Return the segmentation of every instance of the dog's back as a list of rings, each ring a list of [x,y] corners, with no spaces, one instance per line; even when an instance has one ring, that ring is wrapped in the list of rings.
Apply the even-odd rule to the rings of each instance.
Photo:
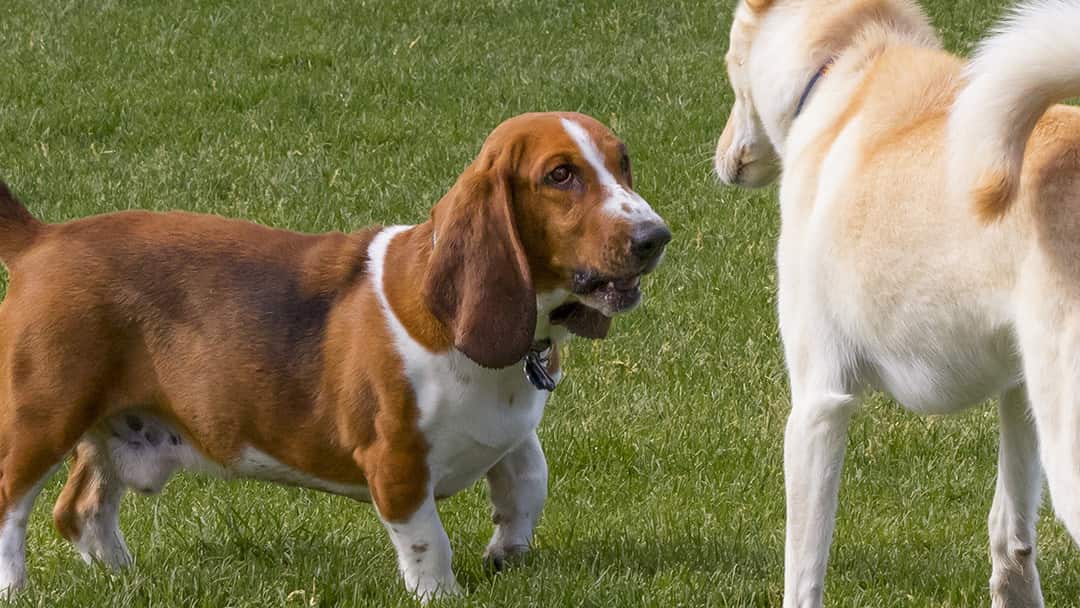
[[[236,424],[258,425],[257,417],[242,415],[245,410],[270,402],[292,406],[298,425],[315,412],[323,372],[322,346],[336,303],[355,295],[366,279],[367,247],[375,231],[310,235],[272,229],[244,221],[187,213],[120,212],[53,225],[40,224],[11,196],[4,199],[0,221],[0,253],[12,269],[8,293],[0,309],[0,390],[36,394],[41,398],[17,397],[7,400],[43,422],[43,428],[56,429],[49,421],[54,410],[57,420],[71,418],[60,412],[76,406],[87,420],[102,419],[117,410],[138,406],[167,413],[171,404],[227,402],[237,417],[215,421],[199,431],[222,435],[234,433]],[[67,403],[56,403],[50,388],[63,385]]]

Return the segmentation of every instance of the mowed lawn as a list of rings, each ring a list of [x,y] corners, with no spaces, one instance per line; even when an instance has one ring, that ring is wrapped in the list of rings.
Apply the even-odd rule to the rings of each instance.
[[[611,125],[630,145],[638,191],[668,220],[676,236],[663,267],[646,281],[646,304],[617,322],[608,341],[571,344],[566,378],[551,401],[540,432],[551,466],[551,496],[529,561],[497,577],[485,573],[479,557],[492,530],[483,484],[440,504],[455,553],[455,568],[469,595],[451,606],[776,606],[781,603],[784,511],[781,449],[788,399],[774,310],[774,248],[778,219],[775,188],[752,193],[721,187],[711,174],[711,154],[732,100],[722,69],[732,2],[613,0],[580,2],[267,0],[247,3],[201,0],[178,2],[5,0],[0,8],[0,174],[41,218],[56,221],[127,208],[196,210],[311,232],[421,221],[499,121],[526,110],[579,110]],[[122,526],[138,563],[118,576],[82,562],[53,529],[50,512],[62,482],[59,474],[44,491],[30,525],[29,587],[17,604],[52,608],[98,606],[408,606],[389,541],[370,506],[313,491],[180,475],[158,497],[125,497]],[[919,418],[878,397],[857,416],[852,429],[826,595],[829,606],[988,606],[986,518],[994,484],[997,438],[994,408],[980,407],[956,418]],[[1040,565],[1048,606],[1074,606],[1080,594],[1080,554],[1047,508],[1040,526]],[[966,53],[1002,11],[1002,0],[937,0],[928,8],[951,48]]]

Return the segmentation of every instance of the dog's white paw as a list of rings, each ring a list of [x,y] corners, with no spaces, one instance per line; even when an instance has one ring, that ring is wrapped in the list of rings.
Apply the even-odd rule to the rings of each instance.
[[[990,580],[990,585],[993,608],[1043,608],[1044,604],[1037,576],[1032,569],[1026,573],[1021,570],[1011,570],[995,573]]]
[[[514,543],[498,544],[492,543],[485,550],[483,556],[483,561],[486,568],[495,572],[501,572],[508,566],[522,557],[530,551],[530,546],[526,543]]]
[[[427,604],[433,601],[461,596],[465,593],[452,576],[448,578],[422,577],[407,585],[413,596],[423,604]]]

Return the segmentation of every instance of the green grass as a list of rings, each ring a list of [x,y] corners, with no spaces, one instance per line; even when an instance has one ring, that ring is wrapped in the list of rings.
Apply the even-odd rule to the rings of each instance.
[[[721,69],[731,3],[693,0],[600,0],[587,2],[269,0],[241,4],[214,0],[179,2],[5,0],[0,10],[0,172],[39,216],[55,221],[126,208],[199,210],[309,231],[422,220],[497,123],[518,112],[556,109],[585,111],[613,126],[632,148],[639,192],[669,221],[676,235],[663,268],[648,280],[646,306],[617,322],[607,342],[572,344],[566,379],[551,402],[540,432],[551,466],[551,498],[538,531],[536,551],[527,564],[498,576],[485,575],[479,557],[491,529],[482,486],[441,503],[455,553],[455,569],[470,594],[452,606],[777,606],[781,600],[783,551],[782,432],[788,401],[775,318],[773,251],[778,219],[775,193],[722,189],[711,175],[710,155],[732,101]],[[309,491],[180,475],[157,498],[126,497],[122,524],[138,564],[119,576],[82,564],[54,531],[48,515],[62,480],[50,482],[31,522],[28,590],[18,604],[52,608],[94,606],[408,606],[388,541],[370,506]],[[953,418],[918,418],[879,398],[860,412],[853,425],[827,589],[829,606],[987,606],[987,515],[992,495],[997,438],[992,407]],[[1040,527],[1040,563],[1048,605],[1072,606],[1080,595],[1079,554],[1047,509]],[[966,52],[1002,10],[1003,0],[936,0],[928,8],[951,48]]]

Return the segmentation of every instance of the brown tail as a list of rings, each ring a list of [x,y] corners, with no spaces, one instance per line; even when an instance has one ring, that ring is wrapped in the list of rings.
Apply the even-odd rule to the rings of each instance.
[[[0,180],[0,262],[9,263],[29,247],[43,226],[10,191],[6,183]]]

